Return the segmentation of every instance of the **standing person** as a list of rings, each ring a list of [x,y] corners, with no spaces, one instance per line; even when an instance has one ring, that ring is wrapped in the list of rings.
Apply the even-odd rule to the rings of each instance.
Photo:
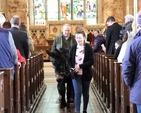
[[[141,11],[139,11],[137,19],[137,24],[139,28],[139,31],[138,32],[134,38],[134,39],[131,43],[127,49],[127,50],[122,63],[122,73],[124,80],[126,84],[130,89],[130,101],[135,104],[136,104],[137,109],[138,113],[141,113],[141,70],[140,72],[141,64],[141,42],[140,44],[141,40],[141,35],[138,34],[141,34]]]
[[[111,16],[107,18],[106,23],[108,26],[108,27],[106,31],[106,46],[105,44],[106,48],[106,53],[109,54],[114,54],[115,47],[115,43],[118,39],[119,41],[119,35],[120,31],[122,28],[123,27],[118,24],[113,16]]]
[[[18,65],[18,61],[17,56],[16,49],[12,35],[7,29],[2,28],[3,26],[3,24],[5,21],[6,20],[2,13],[0,13],[0,68],[13,68],[13,76],[14,74],[14,66],[17,65]]]
[[[74,91],[74,95],[75,111],[76,113],[80,113],[81,95],[82,93],[83,95],[83,113],[87,113],[87,107],[89,100],[89,94],[90,82],[92,78],[92,70],[91,66],[93,65],[94,61],[93,50],[91,46],[89,44],[85,43],[85,40],[86,36],[84,31],[80,30],[78,32],[77,30],[75,37],[77,44],[76,44],[71,48],[70,53],[70,57],[69,61],[71,69],[72,71],[73,69],[76,74],[77,75],[72,75],[72,80]]]
[[[32,38],[32,37],[27,34],[28,38],[29,52],[29,56],[30,58],[31,54],[34,50],[34,42]],[[27,33],[27,28],[25,24],[20,24],[20,25],[19,29],[24,32]]]
[[[103,52],[101,45],[104,44],[105,46],[105,41],[104,37],[100,34],[100,30],[96,29],[98,30],[94,30],[94,37],[95,35],[94,44],[93,51],[96,52]]]
[[[120,31],[120,35],[119,35],[121,40],[122,40],[123,34],[126,33],[126,30],[125,30],[128,25],[133,23],[134,19],[134,16],[130,14],[128,14],[123,18],[125,19],[125,23]]]
[[[126,26],[125,30],[125,34],[124,32],[122,39],[123,41],[123,44],[121,48],[120,52],[117,58],[118,62],[122,62],[123,59],[125,54],[126,50],[130,44],[133,40],[135,35],[134,32],[132,23],[130,23]]]
[[[20,30],[19,29],[20,23],[21,25],[20,17],[16,15],[12,17],[10,22],[11,24],[11,28],[9,29],[13,36],[13,37],[16,47],[20,52],[22,56],[26,59],[28,59],[29,52],[28,41],[27,33],[23,32]]]
[[[69,49],[73,46],[72,45],[76,43],[75,38],[75,36],[71,34],[71,26],[68,24],[64,24],[62,27],[62,33],[58,34],[54,39],[54,41],[52,47],[51,52],[55,52],[55,48],[56,49],[60,50],[58,49],[63,48]],[[63,96],[62,94],[61,96],[62,92],[60,92],[61,82],[58,82],[57,86],[59,94],[61,95],[59,96],[64,98],[62,99],[61,97],[60,101],[61,100],[60,108],[62,108],[66,107],[66,103],[64,99],[65,99],[65,93],[64,91]],[[72,84],[71,78],[68,78],[67,83],[67,91],[68,94],[67,95],[71,93],[68,91],[72,91],[69,89],[74,89],[72,88]],[[52,57],[50,60],[53,62],[53,61]],[[55,69],[54,65],[53,66]],[[57,72],[56,75],[57,77]],[[68,87],[69,86],[71,86],[71,87]],[[68,107],[69,109],[69,106]]]

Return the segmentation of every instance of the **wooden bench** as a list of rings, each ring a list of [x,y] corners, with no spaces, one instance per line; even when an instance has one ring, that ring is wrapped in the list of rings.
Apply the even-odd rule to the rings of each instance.
[[[4,89],[4,85],[3,80],[4,82],[4,71],[0,71],[0,99],[1,97],[0,102],[0,106],[1,110],[0,108],[0,113],[4,113],[4,100],[5,96],[3,91]]]
[[[114,113],[115,111],[115,88],[114,90],[115,86],[114,75],[114,62],[117,60],[113,59],[109,59],[109,87],[110,95],[109,93],[110,97],[110,108],[109,109],[111,113]]]
[[[121,113],[129,113],[130,111],[129,107],[130,108],[129,96],[130,90],[125,83],[122,76],[122,65],[120,65],[120,70],[121,80],[121,84],[120,82],[121,86]]]
[[[136,107],[134,103],[129,102],[129,97],[130,91],[128,87],[126,86],[122,77],[122,67],[121,63],[117,62],[118,61],[113,59],[113,58],[114,57],[107,54],[101,53],[94,53],[94,63],[93,67],[94,73],[93,77],[94,81],[94,86],[92,83],[92,89],[94,89],[94,93],[96,93],[96,95],[100,103],[106,112],[111,113],[137,113]],[[105,101],[106,99],[106,103],[105,105]]]
[[[15,69],[14,82],[14,103],[15,113],[20,113],[21,111],[21,93],[20,80],[20,73],[19,66],[16,66]]]
[[[6,69],[0,68],[0,71],[4,71],[3,81],[4,89],[3,87],[4,97],[4,113],[14,113],[14,104],[13,89],[13,82],[14,76],[12,74],[12,69],[14,68],[4,68]]]

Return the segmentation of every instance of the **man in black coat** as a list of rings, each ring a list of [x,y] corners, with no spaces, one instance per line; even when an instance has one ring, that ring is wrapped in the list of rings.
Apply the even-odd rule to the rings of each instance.
[[[20,17],[16,15],[12,17],[10,22],[11,24],[11,28],[9,29],[12,34],[15,44],[16,48],[20,51],[21,55],[26,59],[28,59],[29,53],[28,40],[27,33],[23,32],[24,31],[19,30],[20,22],[21,24]]]
[[[107,18],[106,23],[108,26],[108,27],[106,31],[106,46],[105,44],[106,48],[106,53],[109,54],[114,54],[115,48],[115,42],[120,39],[119,38],[120,31],[122,28],[122,26],[118,24],[113,16],[111,16]]]

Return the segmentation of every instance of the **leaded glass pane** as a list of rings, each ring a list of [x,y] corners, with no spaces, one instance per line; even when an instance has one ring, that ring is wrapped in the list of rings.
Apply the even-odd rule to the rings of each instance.
[[[45,0],[34,0],[34,15],[35,25],[45,25]]]
[[[79,20],[84,19],[84,4],[83,0],[73,0],[73,20]]]
[[[65,20],[68,19],[66,20],[71,20],[71,1],[69,0],[60,0],[60,18],[61,20]]]
[[[47,19],[50,20],[58,20],[58,0],[48,0],[47,3]]]
[[[97,22],[97,6],[96,2],[97,4],[96,0],[86,0],[86,16],[87,24],[96,24]]]

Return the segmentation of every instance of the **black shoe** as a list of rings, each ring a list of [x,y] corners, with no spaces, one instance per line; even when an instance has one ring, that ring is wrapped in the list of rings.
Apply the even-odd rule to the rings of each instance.
[[[83,113],[87,113],[87,111],[83,111]]]

